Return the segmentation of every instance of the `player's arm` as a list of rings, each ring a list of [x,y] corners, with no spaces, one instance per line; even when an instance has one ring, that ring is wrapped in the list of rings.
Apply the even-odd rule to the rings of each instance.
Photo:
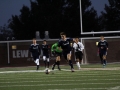
[[[101,48],[100,42],[98,42],[98,48]]]
[[[41,53],[41,49],[39,44],[38,46],[39,56]]]
[[[108,51],[108,42],[106,40],[106,46]]]
[[[54,52],[55,50],[55,44],[53,44],[51,48],[51,51]]]
[[[58,44],[58,49],[61,50],[62,50],[61,46],[62,47],[61,41],[59,41]]]
[[[41,47],[42,52],[44,49],[42,44]]]
[[[30,45],[29,50],[31,53],[32,51],[32,45]]]
[[[84,46],[82,43],[80,45],[81,47],[82,52],[84,50]]]
[[[50,52],[50,46],[48,44],[46,49],[49,51],[47,52]]]

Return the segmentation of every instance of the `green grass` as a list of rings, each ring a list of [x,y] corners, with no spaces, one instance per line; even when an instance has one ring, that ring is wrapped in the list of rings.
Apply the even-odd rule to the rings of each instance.
[[[67,71],[63,71],[65,70],[59,71],[55,70],[53,75],[52,70],[48,75],[43,72],[36,72],[38,71],[32,72],[28,72],[10,73],[1,73],[1,72],[8,71],[18,71],[29,70],[33,70],[37,67],[27,67],[9,68],[0,68],[0,86],[0,90],[120,90],[120,64],[110,64],[105,68],[101,68],[103,67],[99,64],[95,64],[97,65],[82,65],[82,69],[78,71],[78,70],[72,73],[69,69],[70,68],[68,65],[64,66],[61,66],[61,68],[69,70]],[[45,68],[43,67],[41,67],[40,70],[41,71]],[[94,70],[95,68],[99,68],[101,70]],[[109,89],[112,88],[115,87],[118,89]],[[116,69],[114,71],[114,68],[118,68]],[[76,65],[75,68],[76,69],[77,69]],[[91,68],[90,70],[88,69]],[[107,70],[108,69],[110,70]]]

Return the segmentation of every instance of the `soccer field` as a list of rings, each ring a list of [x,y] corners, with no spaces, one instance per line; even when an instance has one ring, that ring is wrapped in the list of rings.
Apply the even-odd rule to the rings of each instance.
[[[52,70],[49,74],[45,74],[44,67],[41,67],[39,71],[33,70],[37,68],[35,67],[26,67],[8,68],[0,68],[0,90],[120,90],[120,64],[108,64],[106,68],[102,68],[102,65],[98,64],[94,65],[82,65],[82,69],[81,70],[77,70],[77,67],[75,67],[75,72],[72,72],[68,69],[71,68],[67,65],[65,66],[61,66],[62,71],[55,70],[53,74]]]

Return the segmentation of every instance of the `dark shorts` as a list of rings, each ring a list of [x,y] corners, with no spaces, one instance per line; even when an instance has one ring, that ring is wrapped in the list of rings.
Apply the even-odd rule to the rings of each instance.
[[[61,53],[59,52],[55,52],[56,57],[57,56],[61,56],[60,57],[62,56],[62,51]]]
[[[75,52],[75,55],[76,59],[82,60],[83,56],[83,54],[80,50],[79,52]]]
[[[105,50],[102,51],[101,50],[99,54],[103,56],[103,55],[107,55],[107,51]]]
[[[66,50],[68,51],[63,51],[63,53],[62,53],[65,59],[67,60],[67,55],[70,54],[71,54],[71,50]]]
[[[39,55],[33,55],[34,62],[36,59],[39,59]]]
[[[39,59],[39,53],[32,53],[32,56],[34,60]]]
[[[49,53],[43,53],[43,57],[44,56],[47,58],[49,58]]]

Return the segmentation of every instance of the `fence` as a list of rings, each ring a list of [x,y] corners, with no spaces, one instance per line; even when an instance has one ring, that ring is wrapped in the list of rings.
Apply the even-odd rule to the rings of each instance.
[[[20,40],[22,41],[18,40],[20,41],[4,41],[0,42],[0,67],[4,67],[9,65],[9,66],[13,67],[11,66],[30,66],[35,65],[33,61],[32,57],[28,49],[29,49],[29,47],[32,42],[32,40]],[[83,64],[85,64],[92,63],[92,64],[96,63],[100,63],[100,60],[98,56],[97,55],[97,49],[96,42],[98,42],[100,37],[89,37],[87,38],[81,38],[81,42],[83,43],[85,47],[84,51]],[[110,63],[116,62],[120,62],[120,36],[115,36],[117,37],[106,37],[104,38],[108,41],[109,45],[109,48],[107,57],[107,61]],[[58,39],[48,39],[47,42],[51,48],[51,45],[58,41]],[[53,64],[55,61],[55,56],[52,56],[51,51],[50,54],[50,60],[51,60],[50,64]],[[74,64],[75,64],[75,60],[74,51],[72,53],[72,59]],[[62,56],[61,63],[62,64],[67,64],[63,57]],[[42,44],[42,40],[37,40],[37,43],[41,45]],[[42,57],[41,56],[40,63],[42,66],[43,62]]]
[[[32,40],[20,40],[18,41],[6,41],[0,42],[0,67],[9,66],[7,65],[12,66],[28,66],[35,65],[32,58],[31,53],[29,51],[29,47],[32,42]],[[55,43],[56,42],[58,42],[58,39],[48,39],[47,42],[51,48],[51,45]],[[53,64],[55,61],[55,56],[52,56],[51,51],[50,49],[50,64]],[[67,64],[63,57],[62,56],[61,64]],[[37,43],[41,45],[43,40],[37,40]],[[40,59],[40,64],[42,65],[43,63],[42,56]],[[74,55],[73,53],[72,58],[74,61]]]

